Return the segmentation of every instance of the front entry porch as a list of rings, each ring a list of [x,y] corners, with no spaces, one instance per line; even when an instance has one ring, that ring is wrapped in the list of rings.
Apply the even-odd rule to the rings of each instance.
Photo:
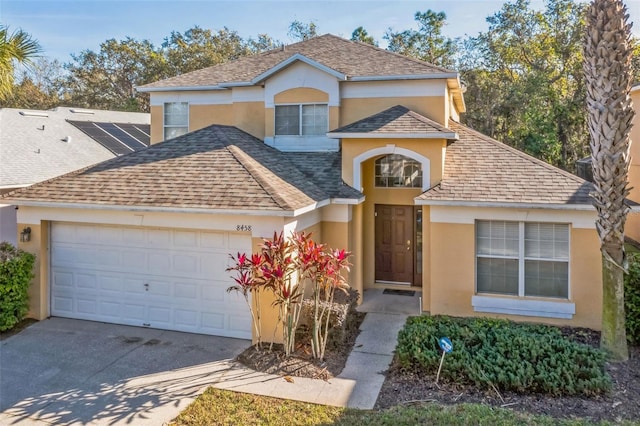
[[[421,302],[422,292],[413,290],[401,290],[401,292],[412,291],[413,295],[385,293],[385,289],[381,288],[369,288],[365,290],[362,298],[363,302],[357,309],[360,312],[372,313],[401,314],[415,316],[422,314]]]

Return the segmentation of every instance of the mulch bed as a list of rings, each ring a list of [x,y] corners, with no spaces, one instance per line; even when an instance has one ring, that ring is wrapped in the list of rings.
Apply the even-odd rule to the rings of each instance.
[[[304,377],[327,380],[340,374],[360,332],[359,328],[366,314],[358,312],[352,312],[347,318],[345,329],[344,340],[340,342],[328,342],[324,362],[313,359],[309,341],[303,333],[297,337],[297,345],[295,353],[291,357],[285,358],[282,345],[274,345],[271,351],[267,343],[260,351],[253,346],[247,349],[237,357],[237,361],[257,371],[285,376],[298,377]]]
[[[633,420],[640,420],[640,347],[630,347],[630,360],[623,363],[608,363],[606,368],[613,382],[612,392],[608,395],[593,397],[552,397],[544,395],[524,395],[511,392],[499,393],[491,388],[483,389],[452,383],[441,383],[435,386],[435,374],[427,375],[401,371],[397,365],[392,365],[386,374],[386,378],[376,404],[375,408],[381,409],[404,404],[440,403],[449,405],[459,403],[481,403],[496,407],[503,407],[535,414],[544,414],[564,419],[582,418],[594,421],[606,420],[610,421]],[[599,333],[584,329],[563,328],[563,333],[570,339],[597,347],[599,343]]]
[[[401,371],[394,363],[389,369],[374,409],[384,409],[399,405],[416,405],[434,403],[450,405],[461,403],[478,403],[536,414],[542,414],[565,419],[581,418],[593,421],[602,421],[640,420],[640,347],[630,347],[630,360],[623,363],[609,363],[606,367],[613,383],[612,392],[608,395],[593,397],[552,397],[544,395],[524,395],[511,392],[498,392],[492,388],[480,389],[466,385],[440,382],[438,386],[435,385],[435,372],[431,375]],[[294,377],[306,377],[327,380],[338,375],[342,371],[359,331],[358,329],[366,314],[356,313],[348,326],[348,336],[343,343],[327,350],[326,362],[322,363],[312,359],[309,345],[300,344],[294,355],[288,358],[284,357],[281,346],[274,346],[273,352],[266,349],[259,351],[252,347],[247,349],[238,357],[238,361],[258,371]],[[562,328],[563,334],[569,339],[596,347],[599,347],[599,333],[588,329]]]

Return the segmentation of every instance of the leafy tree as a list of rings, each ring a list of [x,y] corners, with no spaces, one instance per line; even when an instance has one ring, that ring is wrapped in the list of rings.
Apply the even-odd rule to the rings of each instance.
[[[603,311],[601,345],[617,360],[628,360],[628,355],[625,327],[624,284],[625,262],[624,239],[624,226],[629,208],[624,202],[629,193],[628,182],[629,154],[631,122],[635,114],[630,97],[630,90],[632,82],[631,61],[633,48],[630,38],[631,25],[627,24],[627,10],[622,0],[593,0],[589,9],[584,51],[584,68],[587,90],[588,123],[595,190],[594,202],[598,215],[596,226],[601,243],[603,278]]]
[[[166,61],[168,74],[173,76],[201,69],[222,63],[249,54],[251,50],[237,32],[225,27],[216,32],[196,26],[182,33],[173,31],[170,36],[166,38],[162,46],[162,52]],[[256,45],[261,49],[260,43],[267,46],[272,42],[269,36],[263,36],[262,41],[259,37]]]
[[[361,26],[357,27],[352,33],[351,38],[352,41],[356,41],[376,46],[378,46],[378,44],[373,37],[369,35],[367,31]]]
[[[102,109],[109,109],[131,111],[149,111],[148,98],[144,94],[134,92],[136,86],[162,79],[171,75],[165,57],[155,49],[152,43],[146,40],[138,41],[132,38],[127,38],[121,41],[110,39],[101,44],[99,52],[86,50],[77,55],[72,55],[73,61],[64,65],[69,74],[66,81],[66,87],[69,92],[70,100],[74,106]]]
[[[314,37],[318,37],[318,28],[316,24],[312,21],[307,24],[301,22],[296,20],[289,25],[288,36],[296,41],[305,41]]]
[[[247,47],[249,51],[253,54],[259,53],[270,50],[275,49],[282,45],[283,43],[279,41],[274,39],[267,34],[259,34],[256,39],[250,38],[247,41]]]
[[[467,111],[463,119],[468,125],[559,167],[572,170],[576,161],[586,154],[587,142],[584,106],[585,93],[582,69],[582,38],[585,26],[585,5],[575,3],[571,0],[547,0],[543,11],[532,10],[529,0],[516,0],[503,5],[500,11],[487,18],[489,30],[465,41],[459,65],[462,77],[470,85],[466,95]]]
[[[14,83],[14,76],[16,63],[27,65],[31,64],[34,58],[38,56],[42,50],[37,40],[33,39],[29,34],[20,29],[10,32],[8,27],[0,24],[0,100],[6,98],[12,91]]]
[[[453,67],[455,58],[457,51],[457,41],[447,37],[442,34],[443,27],[446,25],[446,14],[443,12],[435,12],[430,9],[425,12],[416,12],[415,19],[419,27],[418,31],[410,29],[398,32],[393,32],[390,28],[385,34],[383,38],[388,41],[388,50],[416,58],[443,67]]]
[[[61,63],[57,60],[51,60],[45,57],[40,57],[32,63],[28,69],[24,70],[18,82],[14,84],[11,94],[7,96],[4,100],[0,100],[0,107],[39,109],[49,109],[64,103],[66,94],[64,88],[64,70]]]

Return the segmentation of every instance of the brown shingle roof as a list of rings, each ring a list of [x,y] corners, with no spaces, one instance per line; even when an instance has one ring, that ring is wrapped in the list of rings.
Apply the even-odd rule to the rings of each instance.
[[[89,168],[18,191],[7,196],[17,204],[21,201],[165,208],[289,212],[309,206],[332,197],[331,191],[321,187],[292,164],[287,155],[266,145],[261,141],[235,127],[214,125],[153,146],[148,149],[121,156]],[[340,195],[343,188],[337,187],[334,192]],[[322,159],[318,158],[316,164],[321,165]]]
[[[450,202],[509,203],[564,205],[591,205],[592,201],[589,195],[593,185],[580,178],[534,158],[478,132],[454,122],[450,122],[450,127],[459,134],[460,139],[448,147],[446,152],[444,174],[441,182],[418,197],[421,201]]]
[[[236,60],[144,85],[140,89],[183,87],[216,86],[226,83],[250,81],[297,54],[301,55],[348,77],[395,76],[439,74],[455,74],[453,71],[362,43],[350,41],[330,34],[317,37],[259,54],[243,57]]]
[[[337,129],[330,132],[343,134],[352,133],[383,134],[427,134],[440,135],[444,134],[456,139],[453,131],[432,120],[412,111],[405,107],[397,104],[396,106]]]

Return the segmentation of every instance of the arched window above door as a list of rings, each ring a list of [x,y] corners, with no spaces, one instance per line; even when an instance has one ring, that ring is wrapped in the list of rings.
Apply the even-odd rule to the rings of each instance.
[[[375,160],[375,187],[388,187],[422,188],[422,164],[413,159],[400,154],[388,154]]]

